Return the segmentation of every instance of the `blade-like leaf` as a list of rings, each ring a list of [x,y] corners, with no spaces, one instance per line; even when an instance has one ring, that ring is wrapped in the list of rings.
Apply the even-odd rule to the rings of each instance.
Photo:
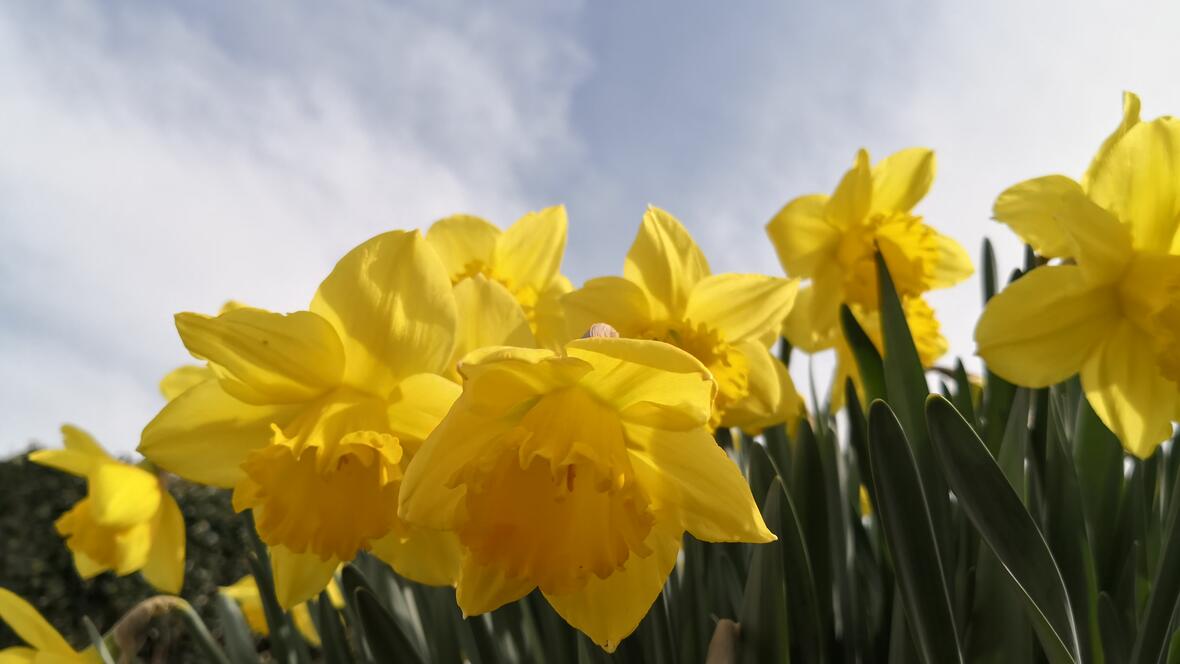
[[[1153,582],[1148,602],[1130,660],[1132,664],[1156,664],[1163,656],[1168,643],[1169,627],[1180,603],[1180,501],[1172,500]]]
[[[257,654],[255,640],[247,623],[236,602],[219,593],[214,599],[214,609],[222,630],[228,655],[235,664],[256,664],[259,660]]]
[[[321,639],[322,650],[326,664],[351,664],[355,661],[349,648],[346,635],[338,611],[333,607],[329,593],[325,589],[320,594],[315,606],[318,617],[317,626]]]
[[[917,467],[900,424],[886,403],[878,400],[871,405],[869,420],[869,448],[871,471],[878,501],[876,506],[893,560],[907,623],[915,646],[922,660],[929,663],[963,662],[959,637],[929,509],[922,491]]]
[[[938,396],[931,396],[927,404],[927,416],[934,448],[945,471],[947,482],[958,497],[963,510],[993,552],[1024,593],[1030,617],[1043,648],[1052,662],[1078,662],[1079,650],[1077,632],[1065,584],[1045,540],[1033,519],[981,440],[950,403]]]
[[[885,377],[881,354],[861,326],[847,305],[840,305],[840,321],[843,332],[859,371],[860,379],[868,401],[885,398]]]
[[[929,390],[924,371],[899,297],[894,287],[888,268],[879,251],[876,256],[882,331],[885,351],[883,361],[887,399],[891,410],[901,426],[919,474],[919,484],[929,510],[940,554],[947,566],[946,584],[951,584],[949,573],[953,567],[949,505],[946,487],[931,449],[924,412],[925,402]]]
[[[373,592],[365,587],[357,587],[353,595],[359,617],[364,630],[364,636],[375,658],[382,662],[403,662],[407,664],[422,664],[424,659],[392,614],[377,598]]]
[[[783,574],[782,549],[780,541],[755,546],[746,582],[743,601],[738,616],[741,627],[740,650],[740,661],[745,663],[778,662],[789,662],[789,646],[786,595]],[[775,479],[769,487],[763,507],[763,518],[773,532],[781,520],[781,504],[784,493],[779,480]]]

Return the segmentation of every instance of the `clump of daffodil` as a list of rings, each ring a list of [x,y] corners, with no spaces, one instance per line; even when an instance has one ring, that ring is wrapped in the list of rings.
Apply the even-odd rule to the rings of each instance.
[[[875,318],[879,315],[877,275],[874,254],[880,250],[902,302],[923,363],[929,367],[948,347],[922,295],[928,291],[949,287],[968,277],[974,269],[960,244],[929,227],[912,209],[925,196],[934,178],[935,160],[932,150],[913,148],[898,151],[871,167],[868,153],[862,149],[832,195],[812,194],[791,200],[766,227],[787,276],[809,279],[783,329],[792,345],[810,353],[840,345],[839,306],[847,304],[872,338]],[[842,384],[832,385],[837,395],[844,389]],[[846,365],[843,372],[854,372],[856,368]]]
[[[556,206],[526,214],[504,231],[482,218],[469,215],[454,215],[435,222],[427,232],[426,239],[442,260],[453,284],[457,286],[478,274],[505,287],[519,303],[525,314],[537,342],[544,347],[556,348],[566,340],[559,297],[572,289],[570,281],[559,273],[566,243],[568,222],[564,206]]]
[[[569,329],[583,330],[599,320],[613,326],[622,337],[657,340],[672,344],[693,355],[711,371],[719,386],[710,425],[756,430],[794,418],[804,406],[785,367],[770,352],[797,294],[798,281],[753,274],[712,274],[705,257],[682,224],[665,211],[652,207],[647,211],[625,260],[623,277],[602,277],[589,280],[583,287],[562,297]]]
[[[99,664],[101,660],[93,646],[77,652],[54,627],[46,621],[34,607],[17,595],[4,588],[0,588],[0,620],[9,626],[27,645],[0,649],[0,662],[7,664],[29,663],[62,664]]]
[[[320,286],[308,310],[285,315],[252,308],[234,308],[215,317],[186,313],[175,318],[182,341],[193,355],[206,361],[214,377],[189,388],[167,404],[144,430],[139,450],[155,463],[193,481],[232,488],[235,510],[252,510],[257,531],[270,550],[278,600],[288,609],[326,588],[335,569],[362,550],[373,550],[403,575],[423,583],[449,585],[457,572],[458,548],[452,535],[412,529],[397,518],[397,495],[406,464],[461,391],[458,385],[444,377],[455,345],[456,306],[447,272],[419,233],[395,231],[375,237],[349,252]]]
[[[424,444],[402,480],[400,515],[412,524],[455,532],[464,550],[456,601],[466,616],[488,612],[539,588],[558,614],[609,651],[633,631],[656,598],[674,566],[685,530],[706,541],[768,542],[773,540],[737,467],[714,441],[707,426],[717,385],[706,367],[690,354],[658,341],[594,337],[572,341],[561,351],[499,347],[477,350],[465,359],[460,370],[465,379],[462,396]]]
[[[1082,387],[1092,408],[1132,454],[1145,459],[1170,435],[1178,401],[1180,298],[1180,252],[1180,121],[1166,116],[1146,123],[1139,119],[1140,99],[1127,93],[1122,123],[1101,147],[1080,182],[1058,174],[1025,181],[1004,191],[995,202],[994,217],[1015,231],[1050,263],[1026,274],[990,301],[974,331],[979,353],[993,372],[1018,385],[1043,388],[1080,373]]]
[[[124,576],[139,571],[150,584],[165,592],[178,593],[183,585],[185,549],[185,524],[179,507],[156,473],[118,460],[108,455],[90,435],[78,428],[67,425],[62,427],[65,449],[34,451],[29,456],[31,461],[87,479],[87,496],[73,506],[54,523],[72,553],[76,569],[84,580],[108,571]]]
[[[255,578],[250,575],[246,575],[233,584],[219,589],[222,594],[236,602],[250,628],[259,635],[266,636],[270,633],[261,596]],[[313,620],[307,603],[300,603],[289,610],[294,625],[308,643],[318,647],[320,643],[320,636]],[[330,602],[338,610],[344,606],[343,595],[336,581],[332,579],[326,588]]]

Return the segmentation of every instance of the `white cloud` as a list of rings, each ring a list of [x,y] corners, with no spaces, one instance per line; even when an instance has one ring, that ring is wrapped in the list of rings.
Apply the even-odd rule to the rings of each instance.
[[[469,209],[503,221],[531,208],[521,191],[521,172],[571,157],[579,150],[565,123],[570,91],[585,71],[585,56],[562,35],[571,10],[496,12],[352,2],[321,9],[319,3],[207,6],[200,15],[149,4],[132,11],[90,4],[6,5],[0,9],[0,80],[6,100],[0,107],[0,336],[1,450],[21,449],[31,437],[54,444],[57,425],[66,420],[91,429],[105,444],[127,452],[137,444],[138,431],[160,405],[154,382],[169,368],[187,359],[170,322],[178,309],[215,310],[228,296],[280,310],[304,307],[318,281],[347,248],[383,229],[423,225],[442,215]]]

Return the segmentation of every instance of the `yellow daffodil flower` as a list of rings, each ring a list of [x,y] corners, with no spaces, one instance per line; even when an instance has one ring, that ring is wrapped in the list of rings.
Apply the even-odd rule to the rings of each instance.
[[[112,571],[121,576],[140,571],[147,581],[164,592],[178,594],[183,583],[185,548],[185,525],[179,506],[154,472],[119,461],[108,455],[90,435],[78,428],[67,425],[62,427],[65,449],[35,451],[29,455],[30,461],[87,478],[88,495],[55,521],[55,527],[72,553],[76,569],[83,579],[89,579],[105,571]]]
[[[1101,147],[1081,182],[1057,174],[1026,181],[1005,190],[995,202],[994,217],[1012,228],[1041,255],[1055,262],[1029,272],[990,301],[974,331],[979,353],[992,371],[1017,385],[1047,387],[1080,372],[1082,386],[1090,405],[1133,455],[1146,459],[1171,433],[1179,397],[1174,379],[1179,378],[1177,324],[1180,320],[1180,255],[1180,236],[1180,121],[1166,116],[1149,122],[1140,122],[1138,97],[1126,94],[1123,121]]]
[[[788,317],[783,331],[792,345],[806,352],[816,352],[840,344],[839,308],[846,303],[862,322],[878,314],[875,250],[880,250],[905,308],[908,321],[928,367],[947,347],[932,316],[925,320],[929,306],[913,302],[927,291],[953,286],[974,272],[970,259],[958,243],[929,227],[912,210],[928,191],[935,174],[935,159],[932,150],[911,147],[893,154],[871,167],[868,152],[859,150],[853,168],[846,173],[832,195],[812,194],[793,199],[766,226],[786,275],[811,280]],[[855,367],[845,363],[840,373],[855,372]],[[834,396],[843,391],[843,384],[834,383]]]
[[[647,211],[624,263],[624,277],[597,277],[562,299],[570,332],[583,331],[596,321],[612,325],[623,337],[664,341],[691,353],[711,371],[719,386],[711,422],[712,426],[738,427],[753,431],[794,418],[804,406],[787,371],[770,350],[795,299],[798,281],[753,274],[712,274],[703,254],[681,223],[665,211],[652,207]]]
[[[262,601],[255,578],[250,575],[246,575],[230,586],[220,587],[220,592],[237,603],[249,627],[258,634],[265,636],[269,634],[269,630]],[[309,607],[306,602],[297,605],[290,609],[290,615],[295,626],[307,642],[315,646],[320,646],[320,637],[310,613]],[[343,594],[333,578],[327,586],[327,592],[332,605],[338,609],[344,606]]]
[[[439,255],[451,279],[456,286],[471,277],[481,275],[504,286],[516,299],[524,311],[537,342],[544,347],[557,348],[566,338],[559,297],[572,289],[570,281],[559,273],[566,243],[568,222],[564,206],[555,206],[536,212],[528,213],[504,231],[484,219],[469,215],[456,215],[436,221],[427,232],[426,239]]]
[[[483,614],[539,588],[560,616],[609,651],[635,629],[663,586],[676,561],[684,530],[706,541],[773,541],[739,469],[714,441],[707,426],[717,385],[706,367],[691,355],[663,342],[615,338],[587,338],[570,342],[561,354],[549,350],[500,347],[475,350],[460,367],[465,379],[462,396],[421,448],[402,483],[400,515],[412,524],[456,532],[464,550],[456,597],[464,615]]]
[[[92,646],[82,651],[75,651],[59,632],[45,620],[33,606],[7,589],[0,588],[0,620],[7,624],[27,645],[0,649],[0,664],[98,664],[101,660]]]
[[[207,361],[216,378],[191,387],[167,404],[143,432],[140,451],[155,463],[193,481],[232,488],[235,510],[252,509],[258,534],[269,546],[279,602],[290,609],[326,587],[335,569],[364,549],[371,549],[404,576],[427,584],[450,585],[458,569],[458,546],[452,535],[412,529],[397,518],[397,494],[406,465],[460,392],[459,386],[444,377],[455,343],[456,306],[447,272],[419,233],[395,231],[375,237],[349,252],[320,286],[308,310],[284,315],[251,308],[235,308],[216,317],[187,313],[176,316],[179,335],[192,354]]]

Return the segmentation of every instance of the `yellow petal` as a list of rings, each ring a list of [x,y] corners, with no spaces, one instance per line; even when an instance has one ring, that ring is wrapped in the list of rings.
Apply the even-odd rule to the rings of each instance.
[[[1085,285],[1080,267],[1074,266],[1052,266],[1037,268],[1019,279],[989,301],[975,329],[977,352],[991,371],[1020,386],[1040,388],[1061,382],[1079,371],[1083,364],[1107,335],[1111,322],[1121,318],[1114,290],[1108,287],[1095,288]]]
[[[973,274],[974,268],[970,257],[962,245],[950,237],[931,231],[934,243],[937,248],[937,255],[932,265],[928,283],[929,289],[937,289],[946,288],[957,284]]]
[[[1088,192],[1096,173],[1105,168],[1110,155],[1111,149],[1127,132],[1131,128],[1140,122],[1140,100],[1138,96],[1128,91],[1124,91],[1122,100],[1123,106],[1123,115],[1117,128],[1106,138],[1088,167],[1082,181],[1082,187]]]
[[[1168,252],[1173,245],[1180,217],[1180,120],[1165,117],[1148,122],[1136,123],[1111,145],[1109,151],[1092,172],[1088,190],[1091,197],[1098,205],[1116,214],[1121,222],[1131,227],[1135,248]]]
[[[460,373],[465,379],[465,390],[477,390],[482,393],[480,407],[484,413],[502,413],[504,408],[514,408],[527,399],[577,382],[585,374],[591,370],[591,366],[584,361],[573,357],[561,357],[546,349],[524,349],[509,347],[488,347],[471,352],[460,364]]]
[[[546,594],[546,598],[556,611],[571,625],[584,633],[608,652],[613,652],[621,641],[635,630],[658,596],[675,565],[681,543],[681,533],[666,527],[653,529],[644,543],[652,552],[644,558],[633,553],[622,568],[604,579],[591,575],[584,588],[572,593],[556,595]]]
[[[572,283],[565,276],[558,274],[540,294],[534,307],[534,321],[536,344],[541,347],[557,350],[567,341],[574,337],[567,334],[562,298],[573,290]]]
[[[565,207],[560,205],[528,213],[504,231],[497,245],[494,263],[496,275],[504,279],[511,291],[515,293],[528,288],[538,296],[558,274],[565,249],[568,223]]]
[[[803,400],[798,393],[788,370],[773,354],[757,341],[748,341],[739,345],[740,352],[746,359],[749,370],[748,395],[725,411],[721,424],[726,427],[738,427],[749,433],[755,433],[771,425],[794,421],[804,409]]]
[[[505,346],[534,347],[536,342],[525,313],[515,298],[504,286],[481,275],[477,275],[461,282],[453,288],[458,312],[457,342],[449,370],[470,351],[487,346]]]
[[[566,353],[571,357],[583,360],[595,368],[580,381],[581,386],[615,409],[623,419],[677,429],[691,428],[704,424],[710,416],[716,385],[709,371],[693,356],[669,344],[656,341],[615,338],[585,338],[567,343]]]
[[[679,515],[682,527],[699,539],[707,541],[739,541],[757,543],[774,541],[775,537],[766,527],[749,487],[738,468],[704,428],[675,432],[624,422],[627,444],[638,480],[656,509],[667,509]]]
[[[1129,321],[1108,319],[1107,326],[1113,323],[1104,342],[1090,357],[1081,369],[1081,380],[1087,399],[1100,418],[1118,437],[1127,451],[1142,459],[1148,458],[1160,444],[1172,435],[1171,418],[1177,406],[1177,385],[1164,378],[1157,368],[1150,338]]]
[[[209,360],[222,378],[227,391],[245,401],[258,404],[299,402],[315,398],[338,383],[344,366],[343,348],[337,334],[328,321],[311,312],[297,312],[285,315],[249,308],[239,308],[214,317],[190,313],[176,315],[176,326],[187,349],[195,355]]]
[[[469,215],[456,215],[436,221],[426,233],[426,240],[438,255],[453,282],[458,283],[461,279],[490,270],[493,263],[496,245],[501,232],[496,226],[481,218]]]
[[[933,151],[925,148],[907,148],[899,151],[881,160],[872,170],[872,211],[885,213],[900,212],[909,212],[928,192],[933,181],[935,173],[935,157]]]
[[[1084,196],[1076,195],[1067,197],[1059,214],[1062,228],[1070,239],[1073,247],[1072,254],[1086,279],[1092,284],[1101,284],[1113,282],[1121,277],[1132,255],[1131,238],[1126,228],[1116,218]]]
[[[831,264],[823,268],[812,281],[811,286],[800,290],[783,326],[783,333],[793,346],[807,352],[815,352],[832,347],[841,332],[838,323],[839,306],[844,300],[844,296],[839,269]]]
[[[315,624],[311,617],[307,603],[302,603],[292,608],[290,612],[292,620],[297,630],[309,644],[315,647],[319,647],[321,643]]]
[[[152,529],[150,523],[138,523],[124,529],[116,531],[114,536],[115,556],[114,572],[120,576],[130,574],[141,569],[147,564],[152,544]]]
[[[141,571],[145,579],[156,588],[167,593],[178,594],[183,584],[184,576],[186,532],[183,516],[174,498],[166,492],[161,502],[153,532],[153,539],[147,563]]]
[[[783,207],[767,225],[766,230],[777,253],[780,262],[788,276],[807,278],[814,275],[822,263],[835,259],[834,255],[842,233],[825,218],[825,209],[828,199],[826,195],[813,194],[796,198]]]
[[[456,588],[456,600],[464,616],[468,617],[488,612],[521,598],[533,590],[536,585],[525,579],[506,576],[503,571],[477,563],[472,555],[467,555],[462,564],[460,575]]]
[[[240,465],[251,451],[269,444],[272,438],[271,423],[285,427],[299,411],[299,406],[257,406],[244,403],[226,393],[218,381],[212,380],[194,387],[167,404],[144,429],[138,451],[159,466],[191,481],[231,489],[243,476]]]
[[[1062,226],[1060,214],[1066,200],[1083,194],[1081,186],[1069,177],[1053,175],[1025,181],[1010,187],[1000,194],[993,207],[994,218],[1008,226],[1040,255],[1052,258],[1070,258],[1075,247]]]
[[[727,342],[736,343],[763,336],[767,331],[781,329],[784,319],[794,303],[798,289],[798,280],[778,278],[753,274],[717,274],[703,278],[691,292],[685,314],[686,319],[693,324],[704,324],[708,327],[720,331]]]
[[[403,445],[410,441],[417,442],[424,441],[445,415],[460,394],[462,388],[454,382],[436,374],[415,374],[402,381],[390,397],[389,414],[389,424],[391,431],[400,438]]]
[[[345,351],[345,382],[371,393],[388,394],[402,378],[418,373],[440,373],[445,371],[453,351],[457,316],[450,280],[437,256],[417,232],[392,231],[372,238],[346,254],[320,286],[309,309],[328,320],[340,335]]]
[[[0,650],[0,664],[35,664],[38,652],[32,649],[24,647],[13,647]]]
[[[0,620],[7,624],[23,641],[35,650],[60,654],[74,654],[75,652],[64,639],[39,613],[33,606],[14,593],[4,588],[0,588]]]
[[[418,528],[411,528],[407,534],[392,533],[372,543],[372,552],[392,567],[399,575],[422,584],[438,586],[453,586],[458,580],[462,555],[462,549],[457,536],[453,532]]]
[[[168,400],[172,400],[188,389],[215,376],[212,370],[206,366],[190,365],[185,365],[175,369],[164,376],[159,385],[160,393]]]
[[[100,466],[113,460],[89,434],[81,429],[68,424],[61,427],[65,449],[57,450],[40,450],[30,453],[29,458],[33,462],[80,476],[87,476]]]
[[[825,217],[831,224],[840,229],[844,229],[863,222],[871,207],[872,189],[873,185],[868,153],[862,149],[858,151],[854,165],[844,176],[825,206]]]
[[[107,571],[107,567],[91,558],[82,551],[72,551],[76,570],[81,578],[87,580]]]
[[[648,295],[652,318],[669,320],[681,318],[692,288],[711,272],[706,259],[685,228],[670,214],[658,208],[650,207],[645,214],[637,235],[627,254],[624,265],[624,277],[640,286]]]
[[[118,462],[112,462],[99,465],[89,477],[89,496],[92,501],[92,514],[98,524],[109,527],[125,527],[147,522],[153,518],[161,502],[161,490],[158,478],[152,473],[140,468]]]
[[[281,545],[268,547],[276,594],[280,606],[287,610],[316,596],[327,587],[340,561],[333,558],[322,560],[315,554],[305,553],[300,555]]]
[[[565,312],[568,338],[574,339],[583,336],[594,323],[606,323],[614,327],[622,337],[639,336],[650,325],[651,319],[647,297],[637,284],[619,277],[601,277],[588,280],[582,288],[565,295],[562,300]]]

